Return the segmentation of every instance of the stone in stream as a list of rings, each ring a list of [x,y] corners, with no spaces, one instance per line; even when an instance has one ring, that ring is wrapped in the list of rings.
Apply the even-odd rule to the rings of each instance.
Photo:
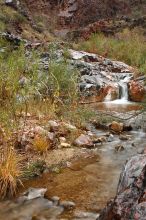
[[[51,202],[52,200],[54,205],[58,205],[60,200],[61,199],[57,196],[53,196],[51,199]]]
[[[26,199],[27,200],[31,200],[35,198],[44,197],[45,194],[47,190],[46,188],[29,188],[26,192],[25,191],[23,195]]]
[[[60,202],[60,206],[61,206],[68,210],[73,209],[74,209],[76,205],[75,204],[74,202],[68,201],[62,201]]]
[[[128,135],[120,135],[119,138],[120,140],[125,141],[129,140],[130,138],[130,136]]]
[[[115,146],[115,151],[118,152],[124,151],[124,149],[125,149],[123,145],[119,145]]]
[[[94,144],[101,143],[101,144],[107,141],[107,137],[103,136],[99,137],[93,140],[93,142]]]
[[[115,121],[113,121],[110,126],[110,129],[114,131],[114,132],[118,132],[119,133],[123,131],[123,123],[119,123]]]
[[[145,220],[146,218],[146,154],[142,154],[144,155],[138,155],[134,156],[128,161],[126,163],[120,176],[117,193],[115,199],[108,203],[107,207],[102,211],[100,215],[99,220],[111,220],[115,219],[122,220]]]
[[[108,138],[107,139],[108,142],[110,142],[114,141],[114,135],[113,134],[109,134]]]
[[[82,220],[82,219],[86,220],[90,219],[88,220],[96,220],[99,216],[99,214],[97,213],[88,212],[82,211],[75,211],[74,215],[75,217],[73,220],[77,219],[75,220],[79,219]]]

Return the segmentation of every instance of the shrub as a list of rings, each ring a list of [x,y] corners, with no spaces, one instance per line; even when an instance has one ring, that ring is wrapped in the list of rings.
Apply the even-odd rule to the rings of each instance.
[[[6,150],[4,150],[4,152],[0,154],[0,198],[3,199],[7,196],[12,196],[16,194],[17,186],[21,183],[20,178],[22,171],[21,161],[18,155],[15,151],[10,148]]]
[[[49,147],[49,141],[47,141],[45,137],[41,136],[37,136],[37,138],[36,136],[33,142],[33,148],[37,151],[41,153],[43,153],[47,152],[47,151]]]
[[[40,175],[44,170],[46,166],[46,163],[42,160],[38,160],[36,161],[31,162],[33,163],[28,164],[28,165],[24,171],[23,174],[23,178],[25,179],[32,178],[36,176],[40,176]]]
[[[98,54],[104,56],[125,62],[130,65],[134,67],[136,67],[141,71],[139,72],[145,73],[146,71],[146,40],[143,34],[143,30],[138,29],[130,30],[126,29],[122,32],[115,35],[117,36],[111,36],[107,37],[100,33],[101,34],[93,34],[90,38],[89,40],[82,42],[77,45],[77,48],[81,50],[85,50],[89,52],[93,52]]]
[[[67,101],[68,102],[72,101],[77,98],[77,83],[78,75],[77,71],[73,69],[68,65],[64,62],[63,61],[59,63],[53,62],[50,63],[49,74],[49,81],[50,91],[54,92],[53,93],[53,97],[55,98],[59,98],[63,101]]]

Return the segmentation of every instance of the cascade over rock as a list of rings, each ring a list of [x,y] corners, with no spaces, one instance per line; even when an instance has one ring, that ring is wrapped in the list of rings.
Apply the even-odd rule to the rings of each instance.
[[[134,70],[129,66],[124,63],[117,61],[111,60],[95,54],[89,53],[82,51],[69,50],[71,59],[72,59],[71,64],[75,66],[80,72],[81,75],[79,85],[80,90],[82,99],[82,102],[98,102],[118,100],[122,100],[123,102],[128,101],[128,83],[134,76]]]

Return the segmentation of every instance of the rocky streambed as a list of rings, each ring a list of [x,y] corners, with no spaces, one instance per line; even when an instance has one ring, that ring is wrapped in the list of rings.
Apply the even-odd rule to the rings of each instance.
[[[128,220],[130,219],[126,213],[128,212],[120,210],[126,206],[121,203],[129,204],[128,195],[132,192],[132,204],[140,199],[144,200],[143,192],[145,187],[143,178],[145,178],[143,171],[145,164],[145,148],[146,134],[143,129],[139,130],[135,126],[133,131],[125,131],[120,134],[115,132],[110,133],[106,130],[98,129],[94,126],[90,125],[90,131],[99,138],[108,137],[106,141],[97,142],[94,147],[88,148],[81,147],[77,157],[77,155],[72,158],[65,161],[63,166],[54,166],[53,170],[46,169],[40,177],[24,182],[24,187],[20,188],[20,193],[14,201],[6,201],[0,204],[0,219],[8,219],[12,220],[17,219],[37,219],[41,220],[54,219],[90,219],[123,219],[123,215]],[[138,180],[135,184],[140,187],[142,183],[142,192],[137,190],[136,198],[133,189],[132,191],[133,184],[134,179]],[[129,161],[130,165],[127,165],[120,176],[122,169],[127,159],[135,155],[134,163]],[[115,202],[109,204],[105,210],[104,208],[108,202],[116,196],[119,177],[120,177],[120,183],[117,196]],[[130,218],[144,220],[145,216],[145,206],[139,210],[139,206],[135,207],[141,214],[142,218]],[[128,184],[129,193],[127,196],[127,191],[125,192],[127,184]],[[145,120],[140,115],[138,121]],[[116,216],[121,212],[121,217],[117,218]],[[67,151],[62,149],[62,153]],[[121,192],[124,193],[121,198]],[[130,175],[126,172],[130,172]]]
[[[146,119],[145,114],[139,114],[140,107],[135,103],[143,100],[145,93],[145,89],[143,83],[143,77],[136,78],[133,68],[121,62],[107,59],[97,55],[88,53],[81,51],[69,50],[69,55],[66,59],[71,68],[76,68],[80,72],[78,81],[80,96],[81,97],[80,104],[88,104],[84,106],[87,108],[89,103],[100,102],[92,106],[97,114],[115,116],[116,118],[125,120],[125,124],[114,122],[111,124],[105,123],[102,127],[97,123],[89,124],[87,130],[81,132],[74,141],[75,147],[68,143],[64,137],[64,130],[59,133],[61,128],[65,128],[67,132],[71,130],[76,130],[76,127],[63,122],[49,121],[49,132],[37,124],[38,120],[27,120],[23,134],[20,140],[15,147],[22,150],[27,154],[31,160],[32,152],[31,140],[40,135],[44,134],[53,146],[55,140],[57,145],[56,149],[50,150],[47,156],[48,165],[53,165],[52,169],[46,168],[40,176],[34,179],[24,182],[24,186],[20,188],[20,193],[15,200],[0,202],[0,220],[6,219],[13,220],[27,220],[31,219],[36,220],[59,219],[108,219],[121,219],[126,220],[139,219],[144,220],[145,206],[142,205],[144,211],[139,218],[136,211],[131,209],[132,203],[136,202],[137,204],[145,202],[144,192],[145,188],[145,164],[143,161],[139,169],[139,160],[145,161],[145,143],[146,139],[145,126]],[[135,155],[138,155],[134,163],[135,167],[130,173],[130,177],[126,175],[133,163],[126,167],[121,176],[118,192],[115,202],[111,202],[104,210],[107,202],[116,196],[118,182],[122,168],[128,158]],[[40,58],[40,75],[42,74],[41,70],[48,70],[50,57],[49,53],[44,53]],[[55,62],[60,62],[63,58],[64,50],[57,50]],[[132,218],[128,215],[124,205],[120,204],[120,201],[125,203],[130,211]],[[27,82],[27,78],[22,76],[20,83],[23,87]],[[134,191],[133,190],[133,183],[137,190],[135,195],[129,193]],[[127,197],[123,196],[126,192],[127,186],[129,189]],[[129,204],[129,194],[133,196]],[[136,204],[133,208],[138,209]]]

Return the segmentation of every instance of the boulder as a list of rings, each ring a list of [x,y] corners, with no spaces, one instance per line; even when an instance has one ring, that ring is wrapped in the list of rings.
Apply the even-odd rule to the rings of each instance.
[[[55,122],[57,121],[49,120],[48,123],[51,131],[58,131],[60,125],[58,124],[60,123]]]
[[[130,100],[136,102],[140,102],[144,99],[145,91],[144,86],[137,81],[131,80],[128,85],[129,89],[129,96]]]
[[[91,139],[88,135],[82,134],[74,141],[74,144],[79,147],[92,147],[93,145],[93,143]]]
[[[113,121],[110,126],[110,129],[114,131],[114,132],[118,132],[118,133],[123,131],[123,123],[119,123],[115,121]]]
[[[100,215],[99,220],[114,220],[112,219],[119,220],[142,220],[146,219],[146,183],[146,154],[142,154],[144,155],[137,155],[133,157],[128,161],[126,163],[121,174],[118,186],[117,194],[114,200],[108,203],[107,207],[102,211]]]
[[[33,130],[33,132],[37,135],[46,135],[48,133],[47,130],[46,130],[40,126],[35,126]]]

